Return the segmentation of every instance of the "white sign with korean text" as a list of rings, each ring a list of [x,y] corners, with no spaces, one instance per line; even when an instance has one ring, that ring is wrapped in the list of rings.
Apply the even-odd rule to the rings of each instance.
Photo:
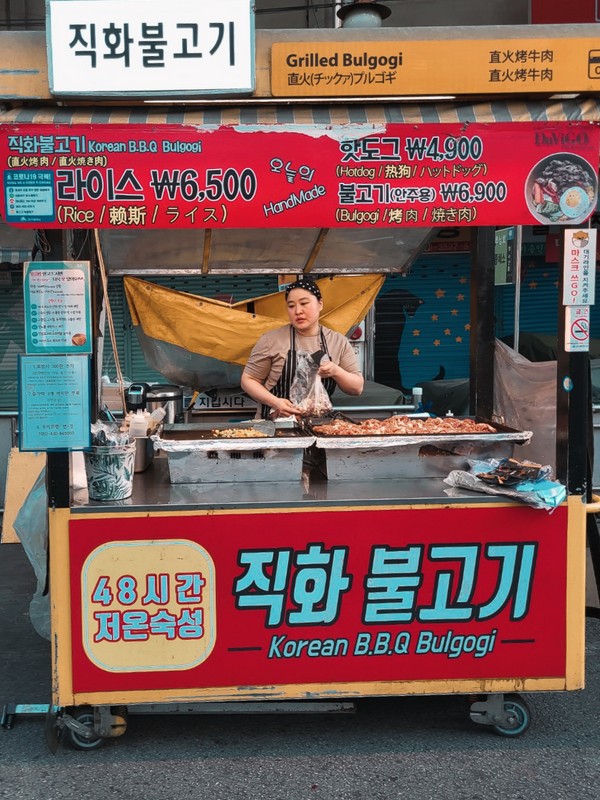
[[[50,90],[54,95],[151,96],[183,96],[213,94],[250,94],[254,87],[254,23],[253,0],[221,0],[217,3],[171,0],[167,3],[154,0],[46,0],[48,61]]]
[[[573,228],[564,230],[563,275],[564,275],[563,306],[582,306],[593,305],[595,301],[596,242],[596,230],[587,228]]]
[[[585,352],[589,351],[590,328],[590,306],[567,306],[565,309],[565,352]]]

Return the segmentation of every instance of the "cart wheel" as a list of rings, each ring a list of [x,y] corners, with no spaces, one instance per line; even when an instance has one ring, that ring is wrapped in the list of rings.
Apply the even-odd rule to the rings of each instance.
[[[503,724],[493,725],[492,729],[496,734],[506,737],[516,737],[521,735],[529,728],[531,721],[531,713],[528,705],[520,695],[516,694],[507,694],[504,698],[504,710],[507,715],[507,721]]]
[[[76,731],[65,725],[62,731],[62,741],[70,747],[79,750],[91,750],[99,748],[104,744],[106,740],[94,734],[92,738],[87,739],[82,736]],[[82,706],[68,710],[69,715],[76,721],[92,731],[94,728],[94,713],[92,708],[88,706]]]

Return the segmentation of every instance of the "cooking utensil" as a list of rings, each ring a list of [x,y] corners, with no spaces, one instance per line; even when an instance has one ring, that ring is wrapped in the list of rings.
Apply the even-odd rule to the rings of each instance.
[[[191,399],[187,407],[187,408],[184,409],[184,413],[186,413],[191,412],[199,396],[200,392],[199,390],[195,390],[192,395]]]
[[[274,422],[269,420],[250,420],[241,422],[230,422],[167,424],[163,426],[162,438],[167,440],[169,439],[182,440],[198,438],[207,439],[213,438],[217,441],[224,441],[224,437],[210,436],[212,431],[230,429],[254,429],[262,434],[266,437],[271,437],[275,436],[276,430],[276,426]],[[241,439],[238,441],[248,441],[248,439]]]

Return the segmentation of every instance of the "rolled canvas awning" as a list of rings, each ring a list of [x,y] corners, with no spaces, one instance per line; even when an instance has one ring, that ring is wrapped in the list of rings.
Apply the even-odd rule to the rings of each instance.
[[[147,363],[173,383],[205,390],[237,387],[245,364],[252,348],[261,335],[288,322],[285,299],[280,292],[248,299],[232,304],[164,287],[129,276],[124,279],[125,291],[134,327]],[[320,318],[323,324],[339,333],[346,334],[366,316],[383,284],[384,275],[371,275],[322,278],[317,281],[322,293],[324,312]]]
[[[411,124],[432,123],[479,122],[600,121],[600,101],[594,98],[578,98],[566,100],[496,100],[473,103],[458,102],[402,103],[392,101],[371,103],[295,103],[241,101],[235,105],[171,106],[148,105],[140,106],[39,106],[19,105],[0,112],[0,123],[47,124],[173,124],[206,126],[239,125],[327,125],[407,123]]]

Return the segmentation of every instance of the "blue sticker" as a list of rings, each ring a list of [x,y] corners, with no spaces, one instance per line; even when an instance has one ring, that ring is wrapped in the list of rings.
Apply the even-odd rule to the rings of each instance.
[[[568,392],[572,391],[573,387],[573,382],[571,378],[567,376],[563,380],[563,386],[564,390]]]

